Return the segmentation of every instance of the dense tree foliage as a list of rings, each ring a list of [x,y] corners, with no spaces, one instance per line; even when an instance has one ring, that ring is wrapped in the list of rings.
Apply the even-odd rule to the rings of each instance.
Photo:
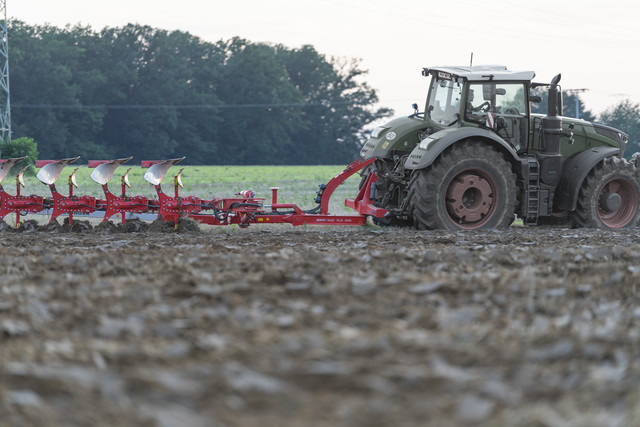
[[[373,108],[377,100],[376,92],[362,80],[365,74],[358,62],[325,57],[309,45],[294,49],[283,46],[249,42],[238,38],[211,44],[185,32],[163,30],[137,25],[95,31],[88,27],[31,26],[14,20],[10,25],[12,120],[14,137],[34,137],[42,158],[57,158],[81,155],[86,159],[134,156],[139,159],[185,156],[191,164],[325,164],[349,162],[354,159],[363,140],[363,128],[375,120],[391,115],[391,110]]]
[[[600,116],[600,120],[602,123],[620,130],[628,134],[629,138],[625,152],[625,157],[629,158],[635,153],[640,151],[640,104],[631,102],[630,100],[624,100],[618,104],[604,111]]]

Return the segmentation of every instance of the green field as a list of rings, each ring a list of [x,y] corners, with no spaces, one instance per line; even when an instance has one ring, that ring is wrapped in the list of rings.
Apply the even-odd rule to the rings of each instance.
[[[314,200],[319,184],[327,182],[343,170],[344,166],[185,166],[182,175],[183,188],[179,194],[185,196],[192,195],[207,199],[218,197],[233,197],[236,192],[251,189],[256,193],[256,197],[266,198],[264,204],[271,204],[271,187],[279,187],[278,196],[278,203],[294,203],[306,210],[316,207]],[[335,191],[330,203],[329,211],[333,214],[347,214],[356,212],[344,206],[344,198],[357,196],[360,175],[356,173]],[[143,179],[143,175],[149,169],[144,169],[139,166],[132,166],[129,175],[131,186],[127,191],[127,195],[141,195],[153,199],[157,198],[154,187]],[[88,195],[100,198],[104,197],[101,186],[89,178],[93,170],[81,165],[76,174],[78,188],[74,188],[74,195]],[[21,190],[23,195],[36,194],[50,197],[50,190],[34,176],[26,176],[25,181],[26,187]],[[63,195],[68,195],[68,177],[77,166],[65,168],[56,182],[56,188]],[[162,185],[164,192],[170,195],[174,194],[173,178],[181,169],[179,164],[170,169],[165,178]],[[116,171],[109,185],[111,192],[120,194],[120,178],[129,167],[121,166]],[[2,183],[8,193],[15,194],[15,179],[9,175]]]

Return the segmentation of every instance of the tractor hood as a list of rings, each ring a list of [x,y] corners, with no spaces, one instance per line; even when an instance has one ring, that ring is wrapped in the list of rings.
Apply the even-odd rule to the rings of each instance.
[[[621,158],[624,154],[628,140],[628,135],[618,129],[600,124],[590,122],[580,119],[562,116],[562,129],[566,132],[571,131],[573,135],[574,143],[570,144],[565,143],[561,144],[561,154],[565,157],[570,157],[581,152],[587,147],[610,146],[619,148]],[[541,119],[545,116],[538,114],[531,114],[535,119]]]
[[[392,151],[410,152],[419,143],[418,132],[429,127],[429,125],[422,117],[414,116],[407,116],[394,119],[387,123],[374,129],[362,148],[360,153],[363,158],[368,159],[373,157],[382,158],[386,157]]]

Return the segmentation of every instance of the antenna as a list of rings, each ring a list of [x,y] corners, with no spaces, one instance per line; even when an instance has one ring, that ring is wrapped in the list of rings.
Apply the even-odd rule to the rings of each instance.
[[[10,102],[9,77],[9,63],[8,40],[7,19],[6,0],[0,0],[0,14],[3,19],[0,22],[0,142],[11,142],[11,125]]]
[[[470,67],[474,66],[473,65],[473,52],[471,52],[470,59]]]

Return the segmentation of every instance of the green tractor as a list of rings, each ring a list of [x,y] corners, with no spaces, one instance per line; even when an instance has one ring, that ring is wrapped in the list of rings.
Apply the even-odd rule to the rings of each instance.
[[[368,170],[379,173],[374,195],[375,205],[391,212],[387,217],[375,220],[378,224],[401,226],[413,225],[420,229],[488,229],[508,227],[518,216],[525,225],[564,223],[582,227],[617,228],[636,226],[640,219],[640,190],[635,163],[622,158],[629,137],[618,129],[562,116],[562,96],[559,74],[549,83],[533,83],[534,71],[509,71],[505,66],[474,66],[470,67],[436,67],[423,69],[423,75],[431,78],[425,112],[419,112],[415,103],[413,114],[395,119],[373,130],[360,153],[366,159],[377,158]],[[548,87],[548,112],[546,116],[531,113],[531,103],[540,103],[542,98],[531,93],[537,87]]]

